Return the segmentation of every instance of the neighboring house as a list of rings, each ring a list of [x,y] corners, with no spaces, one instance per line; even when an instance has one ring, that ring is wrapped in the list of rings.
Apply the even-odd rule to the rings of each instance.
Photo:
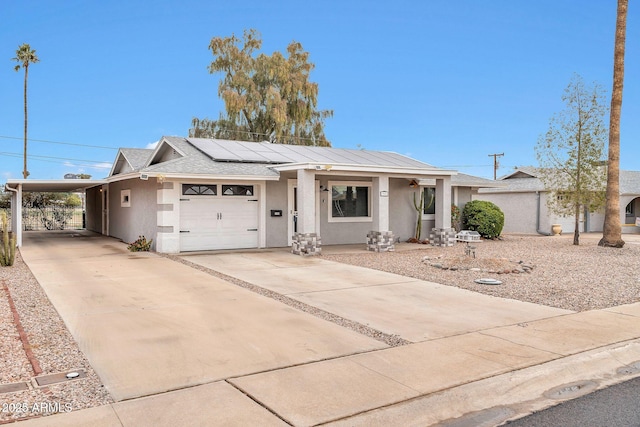
[[[281,247],[291,246],[294,253],[309,254],[320,253],[320,245],[366,243],[369,250],[380,251],[392,249],[395,242],[413,237],[417,214],[413,206],[413,195],[422,191],[434,201],[422,211],[424,236],[436,244],[451,244],[455,232],[451,227],[451,204],[464,205],[480,187],[491,185],[495,182],[435,167],[399,154],[387,152],[192,138],[162,137],[154,150],[120,148],[108,178],[86,190],[87,209],[86,228],[130,243],[141,235],[153,240],[153,250],[165,253],[226,249]],[[28,192],[28,180],[9,181],[8,186]]]
[[[547,190],[539,177],[540,169],[532,167],[519,167],[513,172],[498,179],[505,186],[492,188],[481,188],[473,199],[486,200],[494,203],[505,213],[505,224],[502,232],[515,233],[546,234],[550,233],[552,224],[560,224],[564,233],[573,233],[575,226],[575,220],[573,216],[558,216],[548,210],[547,205],[547,198],[551,196],[551,192]],[[636,216],[640,216],[640,172],[632,171],[620,171],[620,191],[621,221],[623,225],[623,233],[633,233],[640,232],[640,228],[635,226]],[[582,212],[580,219],[580,232],[599,232],[603,231],[604,211],[600,212]]]

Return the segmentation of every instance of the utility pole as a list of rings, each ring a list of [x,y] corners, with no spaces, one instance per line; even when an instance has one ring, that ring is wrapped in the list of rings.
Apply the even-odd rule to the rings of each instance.
[[[494,159],[494,178],[492,179],[496,180],[497,170],[499,166],[498,159],[496,158],[504,156],[504,153],[499,153],[501,154],[491,154],[487,156],[495,158]]]

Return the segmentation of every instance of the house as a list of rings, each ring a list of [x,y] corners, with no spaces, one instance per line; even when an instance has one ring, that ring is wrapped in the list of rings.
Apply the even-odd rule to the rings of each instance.
[[[431,202],[422,211],[425,234],[436,245],[451,245],[455,232],[451,227],[451,203],[463,206],[481,186],[492,185],[491,181],[438,168],[397,153],[359,150],[164,136],[154,149],[120,149],[108,177],[86,189],[86,228],[128,242],[134,241],[141,235],[154,241],[153,250],[164,253],[227,249],[282,247],[291,246],[294,254],[319,254],[322,244],[366,243],[370,251],[392,250],[395,242],[413,237],[417,213],[413,205],[413,195],[424,191]],[[8,182],[8,187],[28,191],[29,180],[16,180]]]
[[[503,231],[511,233],[550,234],[552,224],[560,224],[564,232],[574,233],[575,227],[575,218],[571,216],[559,216],[549,211],[547,207],[547,198],[551,196],[551,192],[547,190],[539,177],[542,170],[534,167],[520,167],[511,173],[498,179],[503,187],[484,188],[480,189],[473,199],[486,200],[494,203],[504,212],[505,220]],[[640,216],[640,172],[634,171],[620,171],[620,201],[621,211],[620,215],[623,233],[635,233],[640,232],[640,227],[636,226],[636,216]],[[581,214],[579,223],[581,232],[599,232],[603,231],[604,212],[585,212]]]

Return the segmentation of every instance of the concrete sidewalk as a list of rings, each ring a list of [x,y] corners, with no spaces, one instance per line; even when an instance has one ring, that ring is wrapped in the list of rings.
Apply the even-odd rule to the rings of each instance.
[[[301,258],[282,251],[195,255],[185,259],[390,334],[396,334],[413,343],[391,348],[383,343],[246,290],[205,273],[154,254],[129,254],[121,243],[101,237],[71,238],[43,236],[35,246],[27,240],[22,254],[95,369],[118,402],[111,405],[23,422],[27,425],[163,426],[198,425],[429,425],[467,415],[470,425],[493,425],[556,401],[542,393],[581,380],[594,380],[599,388],[640,374],[640,304],[579,313],[481,295],[459,289],[314,258]],[[116,349],[108,345],[115,340],[121,343]]]

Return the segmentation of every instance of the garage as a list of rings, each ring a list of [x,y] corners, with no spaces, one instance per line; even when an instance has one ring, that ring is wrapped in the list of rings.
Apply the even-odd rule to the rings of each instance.
[[[180,252],[208,250],[257,248],[258,244],[258,236],[259,204],[252,185],[214,184],[182,184],[182,195],[180,201]]]

